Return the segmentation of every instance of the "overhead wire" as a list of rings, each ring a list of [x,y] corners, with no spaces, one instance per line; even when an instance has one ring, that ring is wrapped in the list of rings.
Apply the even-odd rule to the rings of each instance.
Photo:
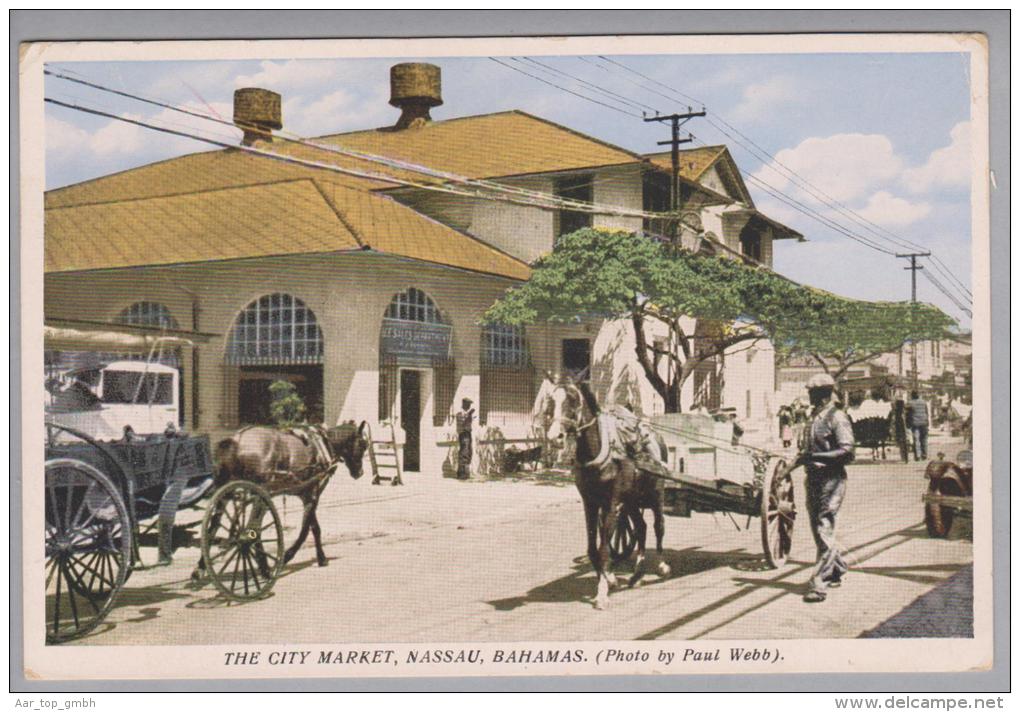
[[[672,213],[655,213],[571,199],[544,192],[531,190],[484,179],[474,179],[409,162],[345,148],[341,146],[313,141],[281,131],[273,135],[286,141],[364,161],[383,164],[389,167],[418,173],[465,185],[523,197],[535,201],[533,206],[548,209],[561,209],[600,214],[660,219],[664,220],[675,219]],[[193,110],[141,95],[115,89],[84,79],[67,76],[60,73],[46,70],[47,74],[99,90],[157,106],[191,116],[235,128],[235,124],[220,117]],[[362,177],[401,183],[396,178],[387,174],[370,175],[357,174]],[[420,188],[425,186],[411,182],[402,183]],[[604,181],[589,181],[593,185]]]
[[[149,123],[58,101],[51,103],[137,125],[166,133],[201,141],[222,147],[237,148],[266,157],[315,168],[321,168],[359,177],[395,183],[412,187],[449,193],[470,198],[499,199],[469,191],[458,190],[432,184],[424,184],[400,179],[394,176],[355,170],[245,146],[238,147],[234,142],[237,134],[229,135],[230,142],[199,136],[188,132],[169,129]],[[653,219],[676,218],[673,214],[602,207],[581,201],[562,200],[550,194],[533,191],[524,191],[530,197],[538,197],[543,201],[551,200],[553,205],[510,199],[506,201],[547,209],[564,209],[623,215]],[[152,104],[201,119],[229,125],[234,128],[234,124],[223,119],[124,91],[109,88],[83,78],[79,79],[48,71],[52,75],[106,92]],[[492,183],[488,181],[477,181],[452,174],[401,161],[386,161],[388,165],[413,170],[422,170],[431,175],[458,180],[471,185]],[[369,160],[381,158],[355,151],[347,151],[331,146],[299,139],[285,139],[314,147]],[[772,271],[770,267],[730,247],[720,240],[713,240],[709,236],[710,241],[745,261]],[[496,183],[496,187],[503,188],[502,184]],[[669,239],[659,235],[658,239]]]
[[[536,80],[590,102],[629,116],[641,118],[641,114],[625,110],[564,87],[548,80],[542,78],[525,70],[502,61],[495,57],[490,56],[489,59],[505,67],[530,77]]]
[[[903,238],[863,216],[859,213],[812,184],[718,114],[713,113],[714,118],[706,117],[709,124],[746,150],[761,163],[772,171],[780,174],[813,197],[863,228],[876,237],[908,249],[926,249],[918,243]],[[699,103],[697,99],[609,57],[599,56],[599,58],[671,92],[676,96]],[[931,261],[936,264],[936,269],[945,277],[952,280],[959,289],[966,293],[968,302],[972,296],[971,292],[936,255],[932,254]],[[599,65],[582,56],[581,59],[597,66]],[[649,87],[638,84],[648,92]],[[661,96],[661,92],[654,92]]]
[[[563,76],[589,88],[639,110],[648,110],[657,113],[661,113],[656,108],[599,86],[598,85],[578,77],[563,70],[544,63],[527,56],[518,58],[510,58],[517,61],[524,60],[541,68],[550,73]]]

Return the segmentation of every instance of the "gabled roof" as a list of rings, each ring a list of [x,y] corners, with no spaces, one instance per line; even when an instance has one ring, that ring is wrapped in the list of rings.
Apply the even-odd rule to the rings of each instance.
[[[522,280],[531,275],[526,264],[483,242],[422,215],[378,192],[400,186],[400,179],[436,184],[447,180],[286,140],[258,141],[253,148],[290,158],[342,167],[363,174],[354,176],[324,167],[289,162],[233,148],[189,154],[46,192],[46,268],[48,272],[70,271],[367,248],[396,255]],[[523,112],[511,111],[436,122],[398,132],[387,128],[326,136],[314,141],[477,179],[643,163],[640,156]]]
[[[422,216],[387,196],[344,185],[303,178],[265,184],[47,209],[45,219],[45,269],[47,273],[80,271],[150,265],[165,265],[296,254],[369,250],[521,280],[529,278],[528,265],[472,237]]]
[[[722,180],[735,199],[753,206],[753,202],[741,175],[740,171],[727,147],[722,145],[693,148],[679,151],[680,157],[680,177],[701,184],[702,184],[710,168],[717,165]],[[655,167],[668,172],[672,170],[671,152],[647,154],[645,158]]]
[[[595,167],[642,162],[642,156],[555,123],[518,110],[431,122],[419,128],[396,130],[388,128],[331,135],[316,140],[365,152],[411,162],[474,179],[576,170]]]
[[[474,179],[562,171],[641,162],[640,156],[518,110],[428,123],[424,127],[397,131],[387,128],[325,136],[312,141],[418,165]],[[258,142],[255,147],[279,155],[338,166],[374,176],[366,178],[260,156],[238,149],[224,149],[184,155],[46,192],[46,208],[169,195],[311,177],[371,190],[381,190],[401,185],[392,178],[437,184],[445,180],[277,138],[271,142]]]

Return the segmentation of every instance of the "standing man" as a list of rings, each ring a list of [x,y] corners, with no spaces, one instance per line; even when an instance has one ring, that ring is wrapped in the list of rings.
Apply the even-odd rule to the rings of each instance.
[[[797,462],[805,466],[808,514],[817,549],[817,562],[803,599],[806,602],[820,602],[826,600],[826,589],[840,586],[842,577],[848,569],[840,551],[834,534],[837,515],[845,494],[847,474],[845,467],[854,458],[854,441],[851,423],[845,412],[837,408],[834,396],[835,381],[827,373],[812,376],[807,385],[810,403],[813,408],[811,421],[806,431],[805,446]]]
[[[473,455],[473,447],[472,430],[474,415],[473,403],[471,399],[465,397],[462,401],[462,410],[456,414],[456,426],[458,438],[458,463],[457,478],[463,480],[470,479],[470,467]]]
[[[929,424],[929,416],[928,405],[924,399],[920,398],[918,391],[914,390],[910,392],[910,400],[907,406],[908,423],[912,431],[913,443],[914,461],[927,460],[927,443]]]

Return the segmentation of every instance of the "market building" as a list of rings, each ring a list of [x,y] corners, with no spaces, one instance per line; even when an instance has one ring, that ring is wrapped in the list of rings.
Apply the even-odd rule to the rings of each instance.
[[[605,402],[627,402],[643,413],[662,412],[662,404],[635,362],[630,324],[584,322],[516,328],[480,325],[481,314],[508,288],[529,278],[529,262],[552,248],[557,236],[587,226],[655,232],[661,227],[639,217],[555,209],[436,190],[452,179],[480,180],[628,210],[657,211],[669,199],[670,161],[659,154],[642,156],[518,110],[433,122],[429,110],[442,103],[438,67],[406,64],[393,67],[391,103],[402,112],[393,127],[324,136],[313,146],[273,137],[283,126],[280,95],[259,88],[236,91],[234,120],[245,133],[239,147],[182,156],[47,192],[45,205],[45,311],[47,320],[118,323],[190,331],[211,336],[161,359],[180,366],[184,426],[216,436],[269,418],[268,384],[278,379],[293,382],[309,409],[309,417],[330,424],[349,419],[397,423],[407,471],[437,471],[446,457],[453,414],[465,396],[476,402],[482,427],[498,427],[508,438],[528,434],[543,374],[589,369],[597,393]],[[682,204],[690,216],[683,240],[698,240],[696,224],[736,252],[771,265],[773,240],[803,237],[757,211],[725,146],[681,151]],[[683,406],[734,407],[749,421],[771,422],[776,414],[774,353],[763,343],[705,365],[686,387]],[[425,176],[409,163],[443,173]]]

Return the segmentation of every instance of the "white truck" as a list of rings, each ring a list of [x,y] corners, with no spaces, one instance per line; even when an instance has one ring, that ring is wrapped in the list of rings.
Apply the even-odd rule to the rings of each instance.
[[[77,430],[96,440],[105,441],[120,439],[125,436],[125,426],[139,436],[160,433],[178,428],[180,414],[179,383],[180,375],[177,369],[160,363],[129,360],[117,360],[98,367],[69,371],[49,380],[47,387],[46,417],[48,421]]]

